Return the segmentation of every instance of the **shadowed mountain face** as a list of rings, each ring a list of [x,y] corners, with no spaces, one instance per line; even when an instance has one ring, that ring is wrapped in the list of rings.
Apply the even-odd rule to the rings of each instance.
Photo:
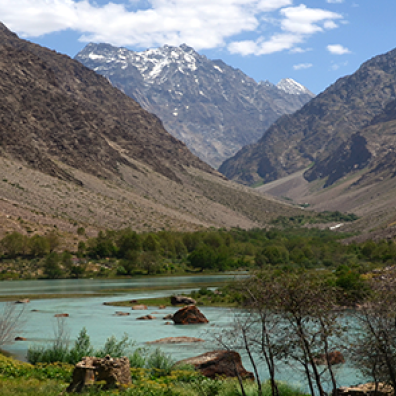
[[[396,100],[389,103],[381,114],[373,119],[370,125],[353,135],[336,150],[334,156],[328,157],[317,163],[315,167],[305,173],[305,177],[309,182],[320,178],[327,178],[324,187],[329,186],[346,176],[361,170],[365,170],[362,175],[355,183],[355,185],[361,185],[374,184],[379,181],[396,176]]]
[[[90,228],[92,236],[98,229],[130,227],[138,231],[169,229],[198,229],[202,227],[227,227],[238,226],[247,228],[266,224],[281,213],[296,213],[300,210],[265,198],[259,194],[225,180],[223,176],[190,152],[186,146],[167,132],[158,118],[145,110],[132,99],[110,84],[108,80],[68,57],[20,39],[0,23],[0,167],[2,175],[0,179],[0,236],[8,231],[31,232],[47,232],[55,227],[62,231],[75,233],[78,223]]]
[[[128,157],[135,159],[150,166],[155,170],[174,180],[178,179],[175,173],[184,166],[191,166],[210,172],[216,172],[190,153],[185,145],[168,134],[157,117],[145,111],[134,101],[110,85],[106,79],[90,71],[79,63],[67,57],[20,39],[6,29],[3,25],[0,31],[0,65],[1,119],[0,128],[3,152],[29,164],[33,167],[49,174],[68,179],[73,178],[58,167],[57,161],[91,173],[97,176],[107,177],[117,173],[118,164],[133,166]]]
[[[374,146],[377,138],[375,133],[359,133],[362,129],[389,117],[389,110],[385,115],[386,106],[396,98],[396,49],[386,54],[378,56],[364,63],[356,73],[339,80],[307,104],[303,108],[292,115],[282,117],[271,126],[257,144],[245,147],[233,157],[221,164],[220,171],[230,178],[246,184],[250,184],[259,181],[270,182],[313,165],[305,175],[308,181],[328,177],[326,185],[330,185],[349,172],[362,169],[372,163],[373,150],[368,148]],[[375,121],[378,116],[383,117]]]
[[[141,52],[136,52],[106,44],[96,44],[90,43],[74,58],[86,66],[109,78],[112,84],[136,100],[146,109],[160,117],[166,128],[171,134],[184,142],[197,156],[216,168],[227,158],[233,155],[243,146],[257,141],[262,135],[263,131],[282,115],[293,113],[314,96],[309,90],[290,79],[284,79],[277,86],[267,82],[258,83],[240,71],[229,66],[220,60],[209,60],[184,44],[179,47],[166,46]]]

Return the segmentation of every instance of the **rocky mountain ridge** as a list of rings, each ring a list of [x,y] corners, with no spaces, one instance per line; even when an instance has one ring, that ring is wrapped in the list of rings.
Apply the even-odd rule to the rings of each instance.
[[[264,130],[283,114],[294,112],[314,96],[308,89],[290,79],[285,79],[274,85],[267,81],[258,83],[240,71],[229,66],[220,60],[210,60],[184,44],[179,47],[166,46],[141,52],[136,52],[106,44],[89,43],[75,58],[86,66],[105,76],[117,87],[140,103],[144,108],[160,117],[168,131],[181,140],[198,156],[206,162],[216,167],[239,150],[242,146],[257,141]]]
[[[61,232],[75,233],[78,226],[83,224],[90,236],[105,228],[115,229],[129,227],[137,231],[159,230],[163,229],[190,230],[206,227],[227,227],[238,226],[246,228],[263,225],[284,211],[294,213],[300,210],[284,205],[228,181],[219,173],[190,152],[185,144],[170,135],[156,116],[147,112],[135,101],[110,84],[107,79],[66,56],[21,39],[0,23],[0,236],[7,232],[42,233],[51,231],[55,227]]]
[[[265,183],[276,180],[305,168],[310,167],[304,174],[307,180],[325,179],[325,186],[329,186],[350,172],[360,170],[369,165],[373,154],[366,145],[374,145],[382,137],[359,132],[374,123],[377,117],[389,117],[385,110],[387,105],[396,99],[396,49],[383,55],[378,56],[364,63],[354,74],[340,79],[294,114],[281,117],[264,134],[258,143],[244,148],[220,167],[220,171],[230,178],[246,184],[250,184],[261,181]]]

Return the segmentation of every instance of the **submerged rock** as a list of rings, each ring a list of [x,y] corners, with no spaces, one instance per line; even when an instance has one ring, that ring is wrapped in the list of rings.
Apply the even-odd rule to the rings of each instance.
[[[116,311],[115,314],[117,316],[129,316],[130,314],[131,313],[120,311]]]
[[[151,320],[155,319],[155,316],[150,315],[147,315],[137,318],[137,320]]]

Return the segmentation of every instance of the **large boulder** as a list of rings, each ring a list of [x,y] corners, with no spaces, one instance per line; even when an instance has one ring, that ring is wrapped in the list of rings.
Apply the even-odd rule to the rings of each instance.
[[[195,305],[196,303],[196,301],[192,298],[184,296],[171,296],[171,303],[173,306],[180,305]]]
[[[184,307],[180,309],[173,315],[172,319],[175,324],[187,325],[190,324],[201,324],[210,322],[207,319],[195,305],[190,305]]]
[[[66,390],[68,392],[82,392],[87,385],[92,385],[96,382],[103,381],[105,382],[104,388],[111,388],[120,385],[127,385],[131,383],[130,364],[129,359],[125,357],[117,358],[111,358],[109,355],[104,358],[90,357],[85,357],[75,365],[72,378],[72,382]]]
[[[192,365],[205,376],[212,379],[220,376],[231,377],[236,377],[239,375],[241,378],[254,380],[254,376],[253,373],[249,372],[243,367],[240,354],[234,351],[222,350],[218,350],[210,352],[198,356],[177,362],[176,364],[187,364]]]

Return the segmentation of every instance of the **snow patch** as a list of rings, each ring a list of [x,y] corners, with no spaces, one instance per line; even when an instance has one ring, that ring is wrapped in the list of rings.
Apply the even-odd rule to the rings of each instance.
[[[91,59],[93,60],[104,59],[105,59],[105,56],[101,55],[98,55],[92,52],[87,56]]]
[[[287,93],[296,95],[307,94],[311,95],[313,97],[314,95],[305,87],[301,84],[290,78],[285,78],[280,81],[276,86],[277,88],[282,90]]]

